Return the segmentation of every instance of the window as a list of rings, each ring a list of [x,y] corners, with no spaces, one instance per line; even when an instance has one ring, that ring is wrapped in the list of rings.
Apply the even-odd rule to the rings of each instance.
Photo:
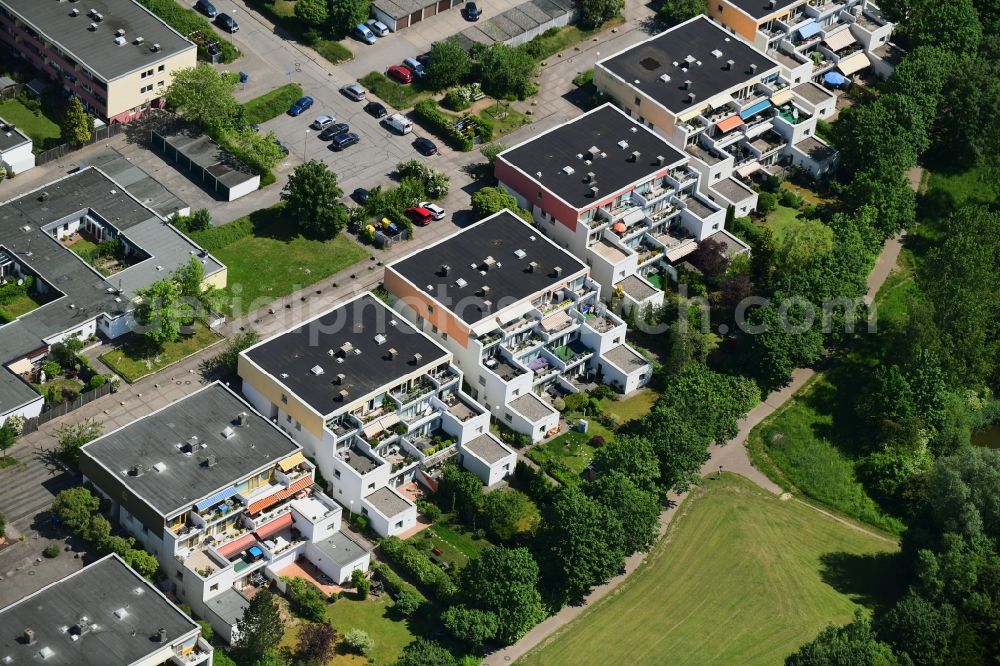
[[[485,377],[481,376],[479,377],[478,378],[478,383],[483,386],[487,385],[486,384],[486,380]]]
[[[429,304],[428,303],[427,308],[428,313],[433,313],[434,310],[433,305]]]
[[[721,177],[721,173],[716,173],[714,176],[713,180],[719,180]]]
[[[160,81],[158,82],[157,83],[157,88],[161,88],[165,87],[165,83],[164,81]]]
[[[152,70],[148,70],[141,73],[140,78],[143,79],[147,78],[153,75],[154,71]]]
[[[295,424],[295,430],[301,432],[302,428],[300,423],[296,421]]]
[[[340,470],[336,469],[334,471],[334,477],[339,479],[340,477],[341,479],[341,474]]]
[[[512,422],[512,415],[508,413],[509,414],[505,414],[505,420],[509,422]]]
[[[287,404],[288,402],[288,398],[286,394],[281,394],[281,401],[283,404]]]
[[[723,6],[722,4],[718,4],[717,7],[717,11],[721,13],[722,11],[723,13]]]
[[[437,334],[438,332],[438,327],[437,329],[436,325],[432,325],[431,329],[433,334]]]
[[[536,197],[536,198],[541,199],[543,195],[544,194],[540,191],[538,191]]]
[[[516,398],[519,394],[519,389],[515,389],[512,391],[512,395]]]
[[[180,580],[183,580],[183,575],[182,571],[179,570],[175,572],[175,577]]]
[[[636,96],[634,99],[634,103],[636,106],[640,106],[641,105],[641,101],[640,97]]]
[[[395,524],[395,528],[400,529],[398,528],[402,528],[404,522],[400,521]]]
[[[217,591],[219,588],[219,584],[217,583],[210,586],[210,591]]]
[[[362,506],[361,512],[362,514],[367,516],[368,515],[368,511],[367,508],[363,507]]]
[[[159,65],[157,70],[158,72],[162,72],[165,71],[165,65],[161,64],[162,65]]]
[[[809,135],[811,131],[810,129],[806,129],[804,132],[804,135],[807,136]]]
[[[292,417],[289,415],[291,414],[286,414],[286,422],[291,423],[292,421]]]
[[[370,483],[367,485],[368,490],[374,490],[375,484],[374,482]]]
[[[446,341],[448,338],[448,337],[447,333],[442,331],[441,335],[442,339]]]
[[[717,222],[713,227],[714,230],[718,230],[719,229],[719,225]]]
[[[619,338],[615,338],[613,341],[613,344],[620,344],[621,340],[620,336]]]

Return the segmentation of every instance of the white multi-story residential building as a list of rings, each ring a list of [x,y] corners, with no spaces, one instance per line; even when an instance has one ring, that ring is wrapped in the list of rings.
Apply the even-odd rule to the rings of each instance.
[[[598,282],[605,300],[620,291],[626,307],[659,306],[663,301],[664,271],[694,250],[698,242],[713,236],[745,251],[745,245],[723,229],[727,205],[733,205],[737,215],[746,215],[756,204],[757,194],[735,179],[718,177],[706,193],[699,192],[699,182],[706,178],[690,167],[695,158],[674,148],[667,140],[609,103],[502,152],[496,157],[495,174],[501,186],[516,198],[520,207],[530,211],[538,229],[589,265],[592,278]]]
[[[5,635],[0,648],[0,663],[16,665],[42,663],[48,666],[103,666],[122,664],[145,666],[213,666],[213,648],[201,635],[200,626],[183,612],[153,585],[129,566],[116,554],[111,554],[0,610],[0,623]]]
[[[613,98],[629,115],[657,131],[677,148],[696,158],[690,165],[703,176],[699,191],[712,195],[712,188],[735,174],[744,177],[756,170],[781,162],[800,166],[816,178],[825,175],[835,166],[836,152],[815,135],[819,114],[833,111],[833,94],[827,94],[825,101],[816,101],[824,89],[810,85],[807,92],[796,89],[798,78],[790,78],[786,67],[769,54],[763,53],[737,34],[732,34],[702,14],[595,63],[594,84],[601,91]],[[727,202],[739,192],[715,193]],[[809,84],[808,76],[801,83]]]
[[[302,557],[337,584],[348,581],[353,570],[368,568],[370,553],[340,530],[342,509],[315,484],[314,465],[307,460],[300,446],[219,381],[99,438],[81,448],[80,468],[85,478],[112,502],[112,511],[120,524],[157,558],[175,594],[230,642],[248,600],[241,590],[281,576]]]
[[[590,277],[589,267],[506,209],[387,266],[383,280],[397,310],[452,351],[459,368],[464,372],[471,396],[481,402],[501,423],[538,441],[558,428],[559,414],[543,397],[548,391],[577,392],[581,381],[601,381],[627,394],[650,380],[651,365],[625,342],[626,326],[600,302],[600,285]]]
[[[431,471],[459,452],[485,483],[493,483],[514,471],[515,454],[489,434],[489,414],[461,389],[462,373],[452,364],[453,354],[419,331],[368,291],[294,328],[265,340],[241,353],[239,368],[245,397],[297,441],[314,458],[335,499],[352,512],[367,516],[373,529],[382,536],[402,534],[416,525],[417,507],[398,488],[413,481],[429,483]],[[479,451],[495,452],[498,447],[507,453],[488,456],[486,466],[474,466],[485,458]],[[492,440],[487,448],[483,438]]]

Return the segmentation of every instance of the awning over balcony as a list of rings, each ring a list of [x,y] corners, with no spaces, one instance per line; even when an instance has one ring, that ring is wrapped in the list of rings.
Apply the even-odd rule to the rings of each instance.
[[[760,163],[755,161],[736,169],[736,173],[740,176],[744,178],[761,169]]]
[[[717,123],[717,127],[722,133],[728,132],[743,124],[743,119],[737,114],[728,117]]]
[[[227,559],[249,547],[256,543],[256,539],[253,533],[249,533],[229,543],[217,548],[218,553],[223,557]]]
[[[195,507],[198,512],[201,512],[215,505],[220,503],[233,496],[238,492],[236,487],[229,487],[197,503]]]
[[[281,471],[286,473],[300,464],[306,461],[304,454],[300,451],[281,461],[279,461],[278,466]]]
[[[393,412],[374,421],[363,428],[363,433],[366,438],[370,438],[377,434],[390,428],[397,424],[401,421],[400,417],[397,413]]]
[[[770,98],[771,103],[776,106],[780,106],[791,100],[792,96],[792,88],[785,88],[778,91]]]
[[[763,100],[755,104],[741,112],[740,111],[739,117],[743,120],[748,119],[772,106],[771,100]]]
[[[311,477],[307,476],[297,481],[287,488],[276,492],[264,498],[251,503],[248,509],[248,513],[252,515],[258,513],[271,506],[292,496],[311,485],[313,481]]]
[[[827,36],[824,40],[824,42],[832,52],[836,52],[854,43],[857,41],[849,29],[845,29]]]
[[[803,24],[798,29],[801,39],[807,39],[817,34],[821,31],[821,27],[814,20]]]
[[[867,67],[871,64],[867,55],[863,51],[859,51],[839,61],[837,67],[845,76],[849,76]]]
[[[493,319],[487,319],[472,328],[472,333],[476,336],[481,338],[491,333],[499,328],[499,324]]]
[[[291,513],[287,513],[260,527],[254,532],[259,540],[265,540],[284,529],[292,526],[294,521]]]
[[[534,308],[530,301],[526,300],[502,311],[496,318],[503,326],[524,316]]]

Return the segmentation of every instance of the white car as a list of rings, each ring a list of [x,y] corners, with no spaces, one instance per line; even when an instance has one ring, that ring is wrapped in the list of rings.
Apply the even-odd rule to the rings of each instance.
[[[375,19],[370,19],[365,23],[373,33],[379,37],[385,37],[390,33],[389,28],[383,23]]]
[[[333,125],[336,120],[334,116],[328,115],[323,115],[316,118],[313,122],[310,127],[316,130],[323,130]]]
[[[446,214],[445,210],[436,204],[429,202],[420,202],[418,207],[424,208],[430,212],[433,220],[437,221],[443,219]]]

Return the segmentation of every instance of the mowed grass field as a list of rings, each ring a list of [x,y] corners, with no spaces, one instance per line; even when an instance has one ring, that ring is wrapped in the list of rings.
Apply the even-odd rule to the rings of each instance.
[[[518,662],[527,666],[556,664],[703,665],[711,664],[776,665],[830,622],[847,624],[858,602],[870,604],[895,590],[893,578],[895,544],[855,530],[795,500],[783,501],[736,475],[724,474],[720,480],[707,480],[683,502],[666,538],[658,543],[643,566],[615,593],[600,602],[547,643]]]

